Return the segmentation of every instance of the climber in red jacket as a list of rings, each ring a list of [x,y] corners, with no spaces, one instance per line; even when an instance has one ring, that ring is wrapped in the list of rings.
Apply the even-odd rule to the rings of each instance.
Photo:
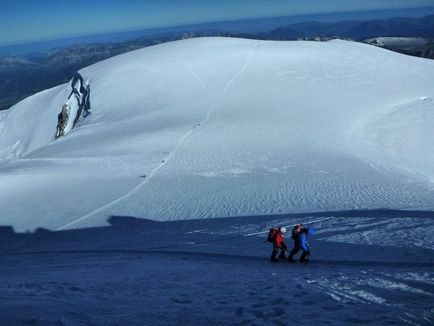
[[[287,247],[285,243],[284,242],[283,233],[284,235],[287,231],[285,227],[280,227],[278,228],[274,228],[270,229],[268,237],[268,241],[272,242],[273,244],[273,250],[270,258],[272,262],[278,262],[280,258],[281,259],[286,259],[286,253]],[[280,254],[278,258],[279,259],[276,259],[276,255],[280,249]]]

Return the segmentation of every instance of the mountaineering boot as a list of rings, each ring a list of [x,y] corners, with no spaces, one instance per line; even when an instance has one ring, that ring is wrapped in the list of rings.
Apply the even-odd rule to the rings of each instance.
[[[309,256],[310,256],[310,251],[304,251],[300,258],[300,263],[306,263],[310,261],[306,258]]]
[[[278,252],[277,250],[273,250],[270,258],[271,260],[271,262],[277,262],[280,260],[276,259],[276,256]]]
[[[293,263],[295,263],[295,260],[294,262],[293,256],[298,252],[298,248],[293,248],[289,254],[288,258],[288,262]]]

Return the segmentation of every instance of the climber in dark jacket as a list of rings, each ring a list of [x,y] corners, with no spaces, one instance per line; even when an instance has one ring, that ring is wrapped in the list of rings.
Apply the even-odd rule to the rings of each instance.
[[[290,262],[295,262],[293,258],[293,256],[299,252],[301,249],[303,252],[299,260],[299,261],[303,263],[308,261],[306,257],[310,256],[310,251],[308,246],[307,237],[314,234],[314,230],[311,228],[303,228],[294,236],[293,234],[294,243],[294,247],[291,251],[289,255],[288,260]]]

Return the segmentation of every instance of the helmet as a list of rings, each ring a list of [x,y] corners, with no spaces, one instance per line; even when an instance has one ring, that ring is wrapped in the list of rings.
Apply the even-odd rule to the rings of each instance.
[[[287,231],[286,227],[280,227],[279,230],[282,234],[286,233]]]
[[[294,232],[300,232],[302,229],[303,225],[302,224],[298,224],[294,226],[293,231]]]

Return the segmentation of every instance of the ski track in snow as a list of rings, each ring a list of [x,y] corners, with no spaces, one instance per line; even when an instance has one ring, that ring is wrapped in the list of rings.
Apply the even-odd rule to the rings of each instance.
[[[208,111],[204,119],[194,126],[185,134],[179,139],[177,144],[172,152],[155,168],[151,171],[144,181],[143,181],[124,195],[98,208],[83,216],[56,229],[58,231],[67,229],[76,225],[107,209],[115,205],[136,192],[144,187],[148,183],[149,183],[159,170],[163,168],[178,151],[181,147],[184,141],[194,132],[197,127],[202,126],[209,120],[212,113],[218,105],[218,101],[216,101],[214,105]],[[268,43],[257,41],[250,49],[244,64],[239,71],[224,87],[221,96],[223,96],[228,91],[230,87],[237,79],[241,77],[248,67],[254,60],[253,54],[254,50],[260,44],[264,44],[261,55],[265,54]],[[204,91],[213,94],[205,86],[202,80],[188,61],[179,59],[179,61],[187,63],[193,74],[198,80]]]
[[[81,217],[76,220],[69,223],[61,227],[55,230],[63,230],[73,226],[79,223],[88,219],[94,215],[102,211],[115,205],[145,186],[157,173],[160,169],[164,167],[176,153],[179,149],[184,141],[197,127],[194,127],[191,129],[179,139],[177,144],[172,152],[155,168],[150,172],[144,180],[131,190],[122,196],[113,201],[106,204]],[[205,122],[209,117],[208,113],[205,119],[201,123]]]
[[[207,88],[203,82],[202,78],[198,75],[196,71],[192,65],[189,61],[185,61],[191,71],[195,77],[198,81],[202,89],[208,92],[209,94],[214,95],[215,93],[211,90]]]
[[[251,48],[249,52],[248,56],[244,64],[241,68],[239,72],[229,81],[223,89],[222,94],[223,96],[226,92],[235,81],[245,72],[247,68],[252,62],[252,57],[253,51],[260,42],[256,42]],[[262,55],[263,54],[264,54],[266,48],[268,44],[269,43],[265,43],[263,51]]]

